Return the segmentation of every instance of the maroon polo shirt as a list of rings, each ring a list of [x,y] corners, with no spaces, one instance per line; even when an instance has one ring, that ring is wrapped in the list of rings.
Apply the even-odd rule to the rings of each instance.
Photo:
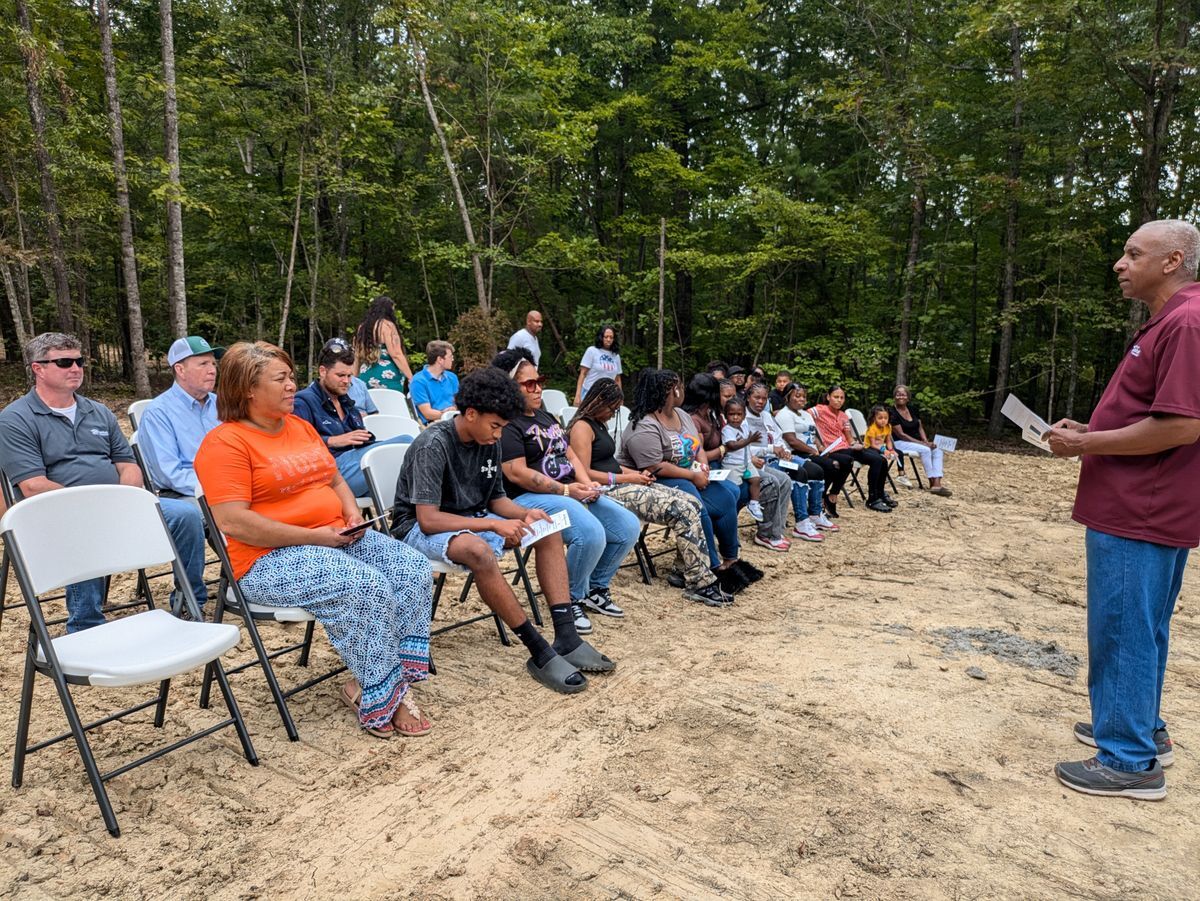
[[[1175,547],[1196,547],[1200,542],[1200,442],[1150,455],[1083,455],[1073,518],[1087,527],[1113,535]],[[1090,431],[1121,429],[1156,414],[1178,415],[1200,419],[1200,283],[1194,283],[1176,293],[1153,318],[1136,332],[1089,421]]]

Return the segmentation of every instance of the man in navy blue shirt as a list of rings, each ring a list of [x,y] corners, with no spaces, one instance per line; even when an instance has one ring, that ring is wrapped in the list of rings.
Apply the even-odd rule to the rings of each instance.
[[[333,338],[325,344],[318,357],[318,379],[296,394],[293,412],[313,425],[333,456],[339,471],[357,498],[369,494],[366,480],[361,470],[361,458],[370,447],[387,444],[412,442],[412,436],[405,435],[378,442],[364,426],[362,414],[349,394],[350,384],[355,375],[354,352],[342,338]]]

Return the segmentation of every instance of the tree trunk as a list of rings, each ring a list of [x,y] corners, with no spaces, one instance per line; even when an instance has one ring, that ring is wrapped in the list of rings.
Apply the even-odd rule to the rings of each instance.
[[[304,144],[301,143],[299,154],[299,165],[289,258],[286,274],[285,290],[282,305],[278,344],[281,348],[284,344],[290,309],[292,288],[294,281],[295,265],[301,218],[301,205],[303,188],[304,160]]]
[[[61,217],[56,194],[50,158],[45,139],[46,120],[39,83],[39,78],[43,60],[33,34],[26,0],[15,0],[18,21],[20,49],[22,54],[29,112],[34,141],[34,154],[40,178],[43,209],[46,215],[47,235],[51,256],[52,279],[59,329],[64,332],[72,332],[74,324],[66,258],[61,231]]]
[[[897,359],[896,384],[901,385],[907,383],[910,342],[911,318],[916,267],[920,252],[922,231],[926,208],[926,189],[923,180],[918,180],[914,188],[909,241],[904,273],[904,288],[902,299],[898,353]]]
[[[103,66],[110,121],[116,196],[120,217],[121,264],[128,312],[129,360],[137,398],[146,398],[151,396],[145,357],[144,331],[130,207],[128,182],[125,159],[123,120],[117,85],[108,0],[97,0],[97,15],[100,34]]]
[[[1145,78],[1133,79],[1143,93],[1143,110],[1139,130],[1143,141],[1138,171],[1138,206],[1135,227],[1159,218],[1163,150],[1169,138],[1169,126],[1174,104],[1179,94],[1184,52],[1187,46],[1193,18],[1187,14],[1193,4],[1181,3],[1172,46],[1163,47],[1163,33],[1166,28],[1164,0],[1156,0],[1154,18],[1154,60],[1146,68]],[[1130,300],[1127,328],[1129,337],[1145,321],[1147,309],[1141,300]],[[1160,60],[1170,60],[1164,66]]]
[[[1010,46],[1012,62],[1011,75],[1014,89],[1013,134],[1009,150],[1009,195],[1005,233],[1005,250],[1002,294],[999,315],[1001,328],[994,395],[988,434],[996,438],[1002,433],[1004,418],[1001,411],[1007,390],[1014,329],[1013,316],[1017,276],[1016,260],[1018,214],[1018,191],[1023,155],[1022,123],[1023,103],[1023,76],[1021,50],[1021,31],[1019,25],[1013,24],[1010,31]]]
[[[3,280],[5,292],[14,326],[18,350],[23,351],[25,345],[32,336],[27,331],[16,286],[7,263],[0,260],[0,274]]]
[[[427,81],[426,58],[423,48],[418,44],[416,36],[410,24],[405,22],[420,87],[426,109],[440,146],[470,251],[478,303],[485,313],[491,314],[491,306],[474,231],[457,169],[450,152],[444,129],[441,125]]]
[[[168,167],[168,187],[166,213],[168,306],[171,330],[175,338],[186,336],[188,326],[182,224],[178,121],[173,34],[172,0],[160,0],[160,21],[165,102],[164,107],[164,150]]]

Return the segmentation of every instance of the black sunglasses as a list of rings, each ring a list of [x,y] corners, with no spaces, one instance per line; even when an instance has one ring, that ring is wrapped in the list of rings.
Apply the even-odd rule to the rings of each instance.
[[[44,365],[52,364],[62,369],[68,369],[77,364],[81,369],[85,367],[86,363],[86,358],[82,356],[77,357],[37,360],[32,361]]]

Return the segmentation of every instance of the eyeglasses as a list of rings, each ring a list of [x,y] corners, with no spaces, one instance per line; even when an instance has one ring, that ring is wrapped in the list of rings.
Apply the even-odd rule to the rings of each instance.
[[[52,364],[62,369],[69,369],[77,364],[81,369],[85,367],[86,363],[86,359],[82,356],[78,357],[36,360],[32,362],[44,365]]]
[[[517,383],[525,390],[531,392],[536,389],[541,391],[548,382],[548,377],[541,376],[535,379],[528,379]]]

